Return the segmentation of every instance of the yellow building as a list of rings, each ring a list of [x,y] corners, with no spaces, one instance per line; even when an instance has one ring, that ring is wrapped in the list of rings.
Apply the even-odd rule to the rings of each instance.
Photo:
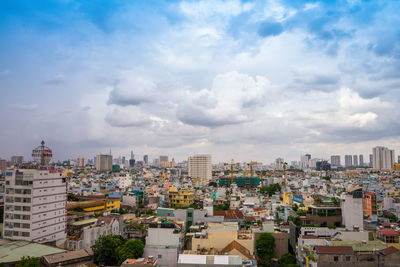
[[[292,203],[293,197],[292,192],[288,191],[284,191],[282,196],[283,202],[283,203],[288,205],[292,205]]]
[[[171,206],[180,207],[188,207],[194,203],[194,194],[193,190],[189,189],[181,189],[177,192],[176,190],[171,190],[171,188],[169,194],[170,202]],[[175,189],[174,186],[173,189]]]
[[[393,170],[398,171],[400,171],[400,163],[394,163],[393,168]]]
[[[120,208],[120,199],[107,198],[107,199],[103,198],[101,199],[96,199],[90,200],[71,203],[67,203],[67,208],[68,212],[77,211],[84,211],[88,212],[92,211],[96,213],[100,213],[102,212],[109,211]]]

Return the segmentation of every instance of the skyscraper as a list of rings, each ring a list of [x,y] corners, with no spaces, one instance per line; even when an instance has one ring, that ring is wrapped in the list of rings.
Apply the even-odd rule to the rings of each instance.
[[[160,167],[164,168],[169,167],[168,156],[160,156],[159,159],[159,167]]]
[[[144,155],[143,158],[144,164],[147,165],[148,165],[148,155]]]
[[[345,167],[348,167],[353,166],[352,160],[352,156],[350,155],[345,155]]]
[[[400,155],[398,155],[398,163],[400,163]]]
[[[335,167],[340,166],[341,166],[341,164],[340,155],[332,155],[331,158],[331,165],[333,166],[337,166]]]
[[[391,169],[393,166],[395,159],[395,155],[394,150],[391,150],[385,147],[379,146],[373,148],[373,168],[378,169]]]
[[[99,154],[96,158],[96,170],[99,171],[111,171],[112,169],[112,156],[110,155]]]
[[[353,155],[353,166],[358,166],[358,156],[357,155]]]
[[[212,168],[211,155],[195,155],[188,158],[188,175],[193,178],[200,178],[206,180],[211,180],[212,176]]]
[[[369,167],[373,167],[373,154],[369,154]]]
[[[359,164],[360,166],[364,166],[364,163],[363,156],[361,153],[359,156]]]
[[[305,154],[305,156],[309,159],[307,160],[311,160],[311,154]]]

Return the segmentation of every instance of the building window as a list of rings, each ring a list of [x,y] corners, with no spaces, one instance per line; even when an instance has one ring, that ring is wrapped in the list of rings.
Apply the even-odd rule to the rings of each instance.
[[[158,259],[161,259],[162,257],[162,255],[160,254],[158,254]]]
[[[334,256],[334,261],[337,262],[338,262],[339,258],[338,256]]]
[[[346,256],[346,261],[350,261],[351,259],[351,257],[350,256]]]

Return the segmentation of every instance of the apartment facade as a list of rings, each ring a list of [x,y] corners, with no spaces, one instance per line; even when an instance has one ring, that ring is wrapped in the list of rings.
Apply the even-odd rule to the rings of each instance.
[[[188,158],[188,173],[189,177],[196,178],[200,178],[204,180],[211,180],[212,176],[212,166],[211,155],[195,155]]]
[[[110,155],[103,155],[101,154],[96,156],[96,170],[99,171],[111,171],[112,169],[112,156]]]
[[[373,148],[373,168],[378,169],[385,169],[387,170],[392,168],[395,161],[395,155],[394,150],[391,150],[385,147],[379,146]]]
[[[62,178],[62,170],[43,166],[38,169],[7,169],[5,179],[5,196],[4,223],[3,234],[4,238],[14,240],[23,240],[37,242],[45,242],[54,241],[66,238],[66,199],[67,191],[65,178]]]

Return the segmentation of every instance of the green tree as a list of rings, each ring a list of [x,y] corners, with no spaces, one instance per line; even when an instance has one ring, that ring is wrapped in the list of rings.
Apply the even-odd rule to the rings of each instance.
[[[298,208],[298,205],[295,203],[292,207],[293,211],[297,212]]]
[[[302,224],[301,221],[300,217],[288,216],[288,222],[291,221],[297,226],[300,226]]]
[[[314,199],[314,204],[322,204],[322,202],[323,202],[321,198],[317,197],[318,198]]]
[[[74,195],[76,194],[70,193],[68,193],[67,196],[68,201],[78,201],[79,199]]]
[[[39,258],[35,257],[31,257],[29,256],[25,257],[25,255],[19,262],[16,266],[17,267],[38,267],[40,266],[40,262]]]
[[[117,248],[116,252],[118,260],[118,265],[121,265],[124,260],[128,259],[135,259],[141,257],[144,251],[144,245],[142,241],[138,240],[128,240],[125,244],[118,248]]]
[[[296,257],[293,255],[289,253],[284,253],[278,261],[278,267],[292,267],[299,266],[296,263]]]
[[[259,263],[258,265],[261,266],[267,266],[270,264],[270,260],[274,257],[275,257],[274,248],[275,250],[275,239],[273,235],[269,233],[263,233],[257,238],[255,246],[257,259]]]
[[[106,235],[102,236],[97,240],[92,248],[94,253],[94,257],[96,262],[107,265],[116,265],[118,262],[117,254],[116,252],[117,248],[124,245],[126,241],[127,240],[123,237],[119,235]]]

